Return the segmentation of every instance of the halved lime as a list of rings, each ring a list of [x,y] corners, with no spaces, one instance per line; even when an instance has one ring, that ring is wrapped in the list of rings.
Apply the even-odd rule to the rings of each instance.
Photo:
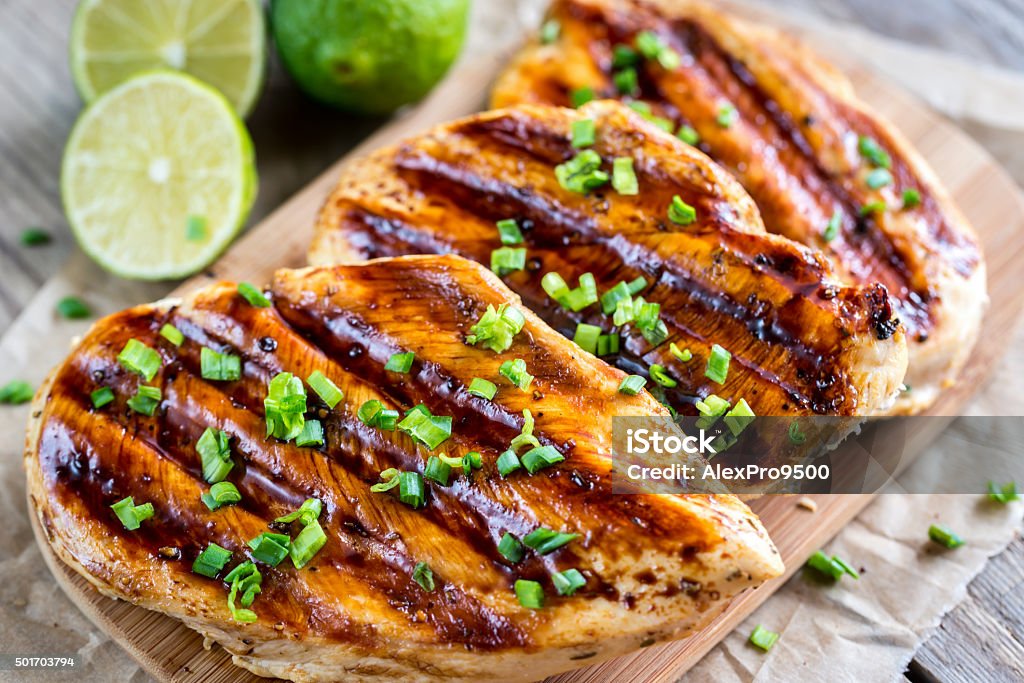
[[[70,64],[76,88],[87,103],[139,72],[162,68],[184,71],[217,88],[225,95],[243,118],[250,112],[262,87],[266,62],[266,32],[263,8],[259,0],[82,0],[75,15],[70,42]]]
[[[64,153],[61,177],[62,197],[67,218],[82,248],[103,267],[120,276],[139,279],[165,279],[182,277],[198,271],[213,261],[239,231],[250,211],[256,192],[256,167],[251,137],[227,100],[218,91],[196,79],[176,71],[159,71],[138,75],[103,95],[82,114],[72,131]]]

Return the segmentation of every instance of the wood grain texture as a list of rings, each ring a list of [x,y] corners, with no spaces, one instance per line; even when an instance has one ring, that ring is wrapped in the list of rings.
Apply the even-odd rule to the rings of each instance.
[[[989,261],[990,291],[993,301],[981,338],[980,346],[958,386],[945,394],[931,412],[936,415],[957,415],[997,362],[1024,306],[1016,272],[1024,252],[1024,201],[1008,176],[970,139],[912,98],[852,64],[844,64],[860,94],[894,122],[931,163],[980,234]],[[62,586],[87,615],[132,653],[159,680],[182,682],[253,679],[230,664],[230,656],[219,648],[204,650],[199,636],[165,616],[102,597],[50,555],[43,542],[46,558]],[[265,281],[276,266],[302,264],[316,211],[346,160],[342,160],[251,231],[207,274],[190,280],[178,291],[188,291],[221,277]],[[557,677],[560,683],[613,680],[674,681],[784,582],[784,577],[738,597],[723,616],[705,630],[687,640],[651,648],[626,657]],[[818,496],[818,512],[812,516],[797,508],[792,497],[767,497],[754,504],[777,544],[790,573],[797,571],[811,552],[821,546],[869,503],[872,496]],[[383,129],[356,150],[352,157],[427,128],[432,124],[479,109],[497,63],[468,63],[409,116]],[[937,432],[917,431],[908,452],[920,452]]]

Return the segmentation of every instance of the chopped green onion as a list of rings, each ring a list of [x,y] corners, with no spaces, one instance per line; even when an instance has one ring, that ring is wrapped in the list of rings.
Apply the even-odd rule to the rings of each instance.
[[[606,291],[600,298],[603,314],[608,315],[613,314],[618,306],[618,302],[624,300],[628,300],[632,298],[629,286],[626,282],[621,281],[612,288]]]
[[[235,381],[241,378],[241,360],[238,356],[227,353],[220,353],[204,346],[201,350],[201,376],[205,379],[216,381]]]
[[[400,373],[408,373],[412,366],[415,356],[414,352],[408,352],[404,353],[398,353],[391,355],[385,366],[384,370]]]
[[[749,637],[749,642],[767,653],[779,638],[778,633],[767,630],[762,625],[757,625]]]
[[[891,156],[883,149],[882,149],[874,139],[867,136],[859,136],[858,148],[862,156],[866,159],[873,165],[879,168],[888,169],[891,167]]]
[[[402,472],[398,474],[399,484],[399,499],[404,503],[414,508],[421,507],[425,502],[425,494],[423,478],[418,472]]]
[[[470,451],[463,457],[463,471],[465,476],[469,477],[473,469],[481,469],[483,463],[481,454],[476,451]]]
[[[902,195],[904,209],[908,210],[920,205],[922,198],[920,192],[915,189],[905,189]]]
[[[593,119],[574,120],[571,125],[571,145],[575,148],[584,148],[594,145],[596,140],[596,127]]]
[[[493,399],[497,390],[497,386],[488,380],[476,377],[472,380],[467,390],[471,394],[489,400]]]
[[[522,233],[515,219],[504,219],[496,223],[502,245],[516,245],[521,244],[524,240]]]
[[[403,420],[396,427],[401,431],[407,434],[418,442],[433,450],[450,437],[452,432],[452,417],[444,416],[433,416],[422,404],[408,412]]]
[[[716,123],[722,128],[728,129],[734,125],[738,117],[738,111],[732,103],[726,103],[721,105],[716,116]]]
[[[744,398],[740,398],[734,407],[724,415],[723,421],[734,437],[738,437],[754,420],[756,416],[749,405]]]
[[[534,448],[522,455],[521,460],[523,466],[531,475],[540,470],[555,464],[564,460],[564,457],[552,446],[542,446]]]
[[[238,293],[250,304],[255,307],[262,308],[266,308],[271,306],[271,302],[260,289],[248,282],[243,282],[238,284],[237,289]]]
[[[269,532],[264,532],[246,543],[252,551],[253,559],[273,567],[278,566],[289,554],[291,540],[288,535]]]
[[[660,318],[660,304],[645,302],[642,297],[637,297],[632,304],[635,314],[633,321],[635,326],[652,346],[657,346],[664,342],[668,336],[668,331],[666,325]]]
[[[154,516],[155,512],[154,506],[150,503],[146,503],[139,505],[135,505],[133,497],[129,496],[110,506],[123,525],[126,530],[133,531],[141,527],[141,522]]]
[[[180,347],[184,340],[184,334],[176,327],[168,323],[162,326],[159,333],[162,337],[176,347]]]
[[[161,367],[161,359],[158,352],[133,337],[125,345],[117,357],[119,364],[126,370],[141,375],[147,381],[151,381]]]
[[[110,387],[102,387],[91,392],[90,398],[94,408],[99,409],[108,404],[114,401],[115,397],[114,393]]]
[[[378,493],[385,492],[395,488],[399,485],[399,477],[400,471],[394,468],[388,468],[380,473],[381,482],[375,484],[370,487],[371,492]]]
[[[595,93],[593,89],[589,87],[582,87],[572,91],[570,94],[570,100],[573,107],[578,108],[595,99]]]
[[[601,356],[605,356],[618,353],[620,349],[620,336],[616,334],[603,335],[603,334],[598,337],[597,350],[596,355]]]
[[[506,477],[513,472],[521,468],[522,464],[514,450],[510,449],[503,452],[498,458],[496,462],[496,466],[502,477]]]
[[[504,276],[510,273],[523,270],[526,264],[526,248],[501,247],[492,251],[491,256],[491,270],[500,277]]]
[[[548,528],[541,527],[525,536],[522,540],[523,544],[533,549],[540,555],[546,555],[578,538],[580,534],[573,534],[558,532]]]
[[[652,379],[661,386],[668,388],[675,388],[679,383],[669,375],[664,367],[658,364],[652,364],[649,369],[649,373]]]
[[[682,350],[673,342],[669,347],[672,354],[675,358],[682,362],[689,362],[693,356],[691,351],[687,348]]]
[[[874,214],[883,213],[886,211],[887,207],[886,202],[879,200],[864,205],[859,210],[859,216],[864,217]]]
[[[527,370],[526,362],[520,358],[503,362],[499,369],[499,373],[508,380],[515,386],[525,391],[529,388],[534,378]]]
[[[668,218],[674,223],[681,225],[689,225],[696,221],[696,209],[692,206],[686,203],[679,195],[675,195],[673,198],[668,210]]]
[[[294,439],[302,432],[305,421],[304,414],[307,408],[305,388],[301,380],[290,373],[283,372],[277,374],[269,383],[267,396],[264,400],[264,407],[266,426],[266,436],[272,436],[286,442]]]
[[[515,594],[521,606],[531,609],[541,609],[544,605],[544,594],[542,585],[536,581],[517,579],[514,585]]]
[[[542,44],[551,44],[557,40],[561,31],[561,26],[559,21],[555,19],[548,19],[542,26],[540,32],[540,39]]]
[[[209,492],[205,493],[201,495],[201,500],[212,512],[220,507],[237,503],[241,501],[242,497],[236,486],[232,483],[227,481],[219,481],[211,486]]]
[[[623,379],[618,388],[618,392],[629,395],[636,395],[643,389],[647,382],[647,381],[644,377],[637,375],[629,375]]]
[[[52,241],[51,235],[46,231],[40,228],[28,228],[22,232],[20,240],[22,245],[31,247],[40,246],[48,244]]]
[[[583,323],[578,323],[574,336],[573,341],[584,350],[592,354],[596,354],[598,345],[598,341],[602,331],[600,327]]]
[[[76,297],[70,296],[63,298],[57,302],[56,309],[59,315],[68,319],[81,319],[88,318],[92,313],[91,309],[80,299]]]
[[[521,561],[525,555],[525,549],[522,543],[516,537],[511,534],[506,532],[502,537],[498,545],[498,552],[510,562],[515,564]]]
[[[865,182],[870,189],[878,189],[890,185],[894,180],[892,173],[888,170],[883,168],[873,169],[866,177]]]
[[[830,577],[834,580],[838,580],[845,574],[850,576],[855,579],[859,579],[859,574],[846,562],[836,556],[830,557],[820,550],[814,553],[807,561],[808,566],[826,576]]]
[[[305,421],[301,432],[296,436],[295,443],[297,447],[320,446],[324,445],[324,434],[322,425],[319,420],[311,419]]]
[[[525,324],[525,317],[519,310],[506,304],[501,304],[496,310],[493,305],[488,305],[487,309],[478,322],[471,327],[470,333],[466,338],[466,343],[470,345],[481,345],[497,353],[505,351],[512,345],[514,337],[521,331]]]
[[[619,157],[614,159],[613,163],[612,186],[620,195],[637,195],[639,192],[638,181],[634,169],[634,159],[631,157]]]
[[[357,416],[362,422],[368,426],[380,429],[384,431],[392,431],[396,430],[399,415],[398,411],[384,409],[383,404],[374,398],[365,402],[357,411]]]
[[[706,377],[719,384],[723,384],[726,380],[729,368],[731,358],[731,354],[725,349],[718,344],[714,344],[708,357],[705,372]]]
[[[613,83],[620,94],[636,97],[639,93],[639,81],[637,72],[634,67],[626,67],[613,73]]]
[[[627,67],[635,66],[639,63],[640,59],[638,52],[628,45],[622,44],[617,44],[613,47],[612,56],[612,61],[611,65],[613,70],[615,70]]]
[[[573,311],[578,312],[597,302],[598,298],[596,285],[596,281],[592,273],[585,273],[579,277],[579,286],[575,289],[570,291],[567,295],[563,305]]]
[[[647,58],[657,60],[662,67],[668,70],[679,68],[681,61],[679,54],[665,44],[661,37],[651,31],[644,31],[637,35],[636,40],[637,50]]]
[[[679,128],[676,134],[679,139],[692,146],[698,145],[700,141],[700,135],[692,126],[684,124],[679,127]]]
[[[151,417],[154,415],[159,404],[162,399],[162,392],[160,388],[146,385],[140,385],[137,390],[137,393],[126,401],[127,405],[134,411]]]
[[[552,581],[559,595],[567,596],[571,596],[580,588],[586,585],[586,581],[581,572],[574,568],[551,574]]]
[[[1001,486],[996,485],[995,482],[990,481],[988,484],[988,496],[990,500],[1003,504],[1007,504],[1020,499],[1015,481],[1011,481]]]
[[[222,571],[232,556],[232,552],[215,543],[211,543],[204,549],[199,554],[194,561],[192,568],[193,572],[209,578],[216,578],[218,574]]]
[[[12,380],[0,388],[0,404],[20,405],[31,400],[34,394],[34,390],[30,384],[22,380]]]
[[[556,166],[555,173],[560,186],[567,190],[581,194],[586,194],[590,191],[606,184],[610,179],[607,173],[600,169],[602,161],[601,157],[593,149],[587,149],[582,151],[570,160]]]
[[[788,430],[788,437],[792,443],[799,445],[805,443],[807,436],[800,430],[800,425],[798,420],[793,420],[790,424]]]
[[[279,523],[286,524],[298,521],[304,526],[308,526],[318,519],[322,511],[322,503],[319,499],[313,498],[308,498],[297,509],[290,513],[275,519],[275,523]]]
[[[296,569],[300,569],[307,564],[318,551],[326,544],[327,538],[319,522],[316,520],[306,525],[291,543],[289,550],[289,554]]]
[[[332,409],[344,398],[343,392],[338,388],[336,384],[323,374],[321,371],[317,370],[310,374],[307,379],[307,383],[328,407]]]
[[[842,224],[843,214],[842,209],[836,209],[831,217],[822,234],[823,240],[826,242],[831,242],[838,236]]]
[[[232,468],[234,464],[231,458],[230,445],[230,437],[226,432],[212,428],[207,428],[196,443],[196,449],[201,459],[203,478],[209,483],[214,483],[224,480]]]
[[[535,423],[532,413],[529,409],[523,409],[524,420],[524,424],[519,435],[512,440],[510,444],[510,450],[517,453],[523,446],[538,447],[541,445],[539,441],[533,434]]]
[[[205,240],[208,234],[207,227],[207,221],[205,217],[196,215],[189,215],[186,221],[186,229],[185,238],[189,241],[200,241]]]
[[[954,549],[965,544],[965,542],[962,538],[947,527],[943,525],[936,525],[934,524],[929,527],[928,533],[929,537],[932,541],[949,549]]]
[[[257,621],[258,617],[252,610],[245,609],[251,605],[257,594],[261,592],[262,576],[255,564],[249,560],[238,565],[224,577],[224,582],[230,585],[227,601],[229,610],[234,620],[245,623],[251,623]],[[242,593],[239,602],[242,608],[236,608],[235,603],[238,593]]]
[[[412,576],[413,580],[426,592],[432,592],[435,588],[435,583],[432,570],[427,563],[421,561],[416,564]]]
[[[696,402],[695,407],[701,416],[697,421],[696,426],[701,429],[707,428],[714,424],[717,420],[727,412],[730,406],[730,402],[714,394],[710,394],[705,398]]]
[[[438,456],[431,456],[428,460],[423,473],[424,478],[435,482],[443,486],[447,486],[451,472],[451,466],[443,461]]]
[[[570,290],[561,275],[556,272],[549,272],[543,276],[541,283],[544,290],[550,298],[561,303],[563,299],[567,296]]]

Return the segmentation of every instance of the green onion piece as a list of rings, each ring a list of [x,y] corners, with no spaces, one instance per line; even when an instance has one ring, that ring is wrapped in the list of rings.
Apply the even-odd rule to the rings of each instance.
[[[648,286],[648,282],[645,277],[639,276],[627,284],[630,294],[635,296]]]
[[[636,35],[635,42],[637,50],[645,57],[649,59],[656,59],[658,55],[665,47],[660,37],[652,31],[643,31]]]
[[[263,400],[266,424],[266,436],[273,436],[283,441],[289,441],[296,438],[302,431],[305,421],[304,415],[307,409],[305,388],[301,380],[290,373],[283,372],[276,374],[269,384],[267,397]]]
[[[162,399],[162,393],[160,388],[146,385],[140,385],[137,390],[137,393],[126,401],[127,405],[134,411],[151,417],[154,415],[159,404]]]
[[[592,149],[587,149],[582,151],[574,157],[555,168],[555,174],[560,186],[569,191],[584,194],[607,183],[610,179],[607,173],[600,169],[602,161],[601,157]]]
[[[647,382],[647,381],[644,377],[637,375],[629,375],[623,379],[618,388],[618,392],[629,395],[636,395],[643,389]]]
[[[81,299],[71,296],[67,296],[58,301],[56,308],[59,315],[68,319],[81,319],[88,318],[92,313],[91,309]]]
[[[800,425],[798,420],[793,420],[790,424],[788,430],[788,437],[792,443],[799,445],[805,443],[807,436],[800,430]]]
[[[578,312],[597,302],[598,298],[596,285],[596,281],[592,273],[585,273],[579,277],[579,286],[575,289],[568,291],[560,298],[556,299],[562,306],[576,312]]]
[[[343,392],[338,388],[336,384],[323,374],[321,371],[317,370],[310,374],[307,379],[307,383],[328,407],[332,409],[344,398]]]
[[[516,537],[511,534],[506,532],[502,537],[498,545],[498,550],[500,554],[513,564],[520,562],[525,557],[525,549],[522,543]]]
[[[471,394],[489,400],[493,399],[497,390],[497,386],[488,380],[476,377],[472,380],[467,390]]]
[[[413,580],[426,592],[432,592],[435,588],[435,583],[432,570],[427,563],[421,561],[416,564],[412,576]]]
[[[162,337],[176,347],[180,347],[184,340],[184,334],[176,327],[168,323],[162,326],[159,333]]]
[[[388,468],[380,473],[380,477],[382,482],[372,485],[370,491],[376,493],[385,492],[391,490],[399,485],[399,480],[398,476],[400,473],[396,468]]]
[[[574,120],[571,125],[571,145],[575,148],[584,148],[594,145],[596,140],[596,127],[593,119]]]
[[[831,217],[822,234],[822,237],[825,242],[831,242],[838,236],[842,224],[843,214],[842,209],[836,209]]]
[[[541,283],[544,290],[550,298],[560,303],[566,298],[570,291],[564,279],[557,272],[549,272],[543,276]]]
[[[286,524],[298,521],[304,526],[308,526],[318,519],[322,511],[322,503],[319,499],[313,498],[308,498],[296,510],[288,514],[274,519],[275,523],[279,523]]]
[[[728,351],[716,343],[711,349],[711,353],[708,358],[705,373],[706,377],[719,384],[724,384],[728,373],[731,355]]]
[[[684,124],[679,127],[679,128],[676,134],[679,139],[692,146],[698,145],[700,141],[700,135],[692,126]]]
[[[627,101],[627,106],[632,110],[636,112],[646,119],[652,115],[652,111],[650,103],[639,100]]]
[[[515,219],[504,219],[506,220],[497,221],[496,226],[498,230],[500,239],[503,245],[516,245],[521,244],[524,240],[522,233]]]
[[[48,244],[52,241],[51,235],[46,231],[41,228],[29,228],[24,230],[21,234],[20,240],[22,245],[30,247],[41,246]]]
[[[506,477],[513,472],[521,468],[522,464],[514,450],[509,449],[503,452],[498,458],[496,462],[496,466],[502,477]]]
[[[201,241],[205,240],[208,234],[207,225],[207,221],[205,217],[196,215],[189,215],[186,221],[185,239],[189,241]]]
[[[452,432],[452,418],[445,416],[432,416],[423,405],[423,410],[412,409],[401,422],[397,424],[397,428],[411,437],[418,442],[433,450],[450,437]]]
[[[814,553],[807,561],[808,566],[833,580],[839,580],[845,573],[855,579],[859,579],[859,574],[849,565],[846,562],[835,556],[830,557],[820,550]]]
[[[870,189],[878,189],[890,185],[894,180],[892,174],[889,170],[882,168],[872,170],[866,177],[865,182]]]
[[[391,355],[385,366],[384,370],[400,373],[408,373],[412,366],[415,356],[414,352],[408,352],[404,353],[398,353]]]
[[[540,555],[546,555],[578,538],[580,534],[573,534],[558,532],[548,528],[540,527],[526,536],[522,540],[523,544],[533,549]]]
[[[728,129],[732,127],[738,118],[738,111],[732,103],[726,103],[721,105],[716,116],[716,123],[722,128]]]
[[[377,427],[379,423],[379,417],[384,409],[382,403],[378,400],[372,399],[363,403],[357,411],[357,417],[366,425],[372,427]]]
[[[649,373],[652,379],[661,386],[668,388],[672,388],[677,386],[678,382],[670,376],[669,376],[665,367],[658,364],[652,364],[649,369]]]
[[[598,336],[597,351],[596,355],[601,356],[606,356],[618,353],[620,349],[620,336],[617,334],[603,335]]]
[[[529,388],[534,378],[527,370],[526,362],[520,358],[503,362],[499,369],[499,373],[508,380],[515,386],[525,391]]]
[[[928,536],[932,541],[949,549],[954,549],[965,544],[964,540],[946,526],[932,524],[928,530]]]
[[[262,308],[270,307],[271,303],[261,290],[252,284],[247,282],[238,283],[237,291],[247,302],[255,307]]]
[[[326,544],[327,538],[318,520],[314,519],[311,523],[307,524],[291,543],[289,547],[289,554],[296,569],[300,569],[307,564],[318,551]]]
[[[637,72],[634,67],[627,67],[613,73],[613,82],[619,93],[633,97],[639,96],[639,81]]]
[[[645,339],[653,346],[658,346],[668,338],[668,331],[666,325],[660,318],[660,304],[646,302],[639,296],[634,302],[634,309],[635,313],[634,320],[635,327],[640,331]]]
[[[1006,504],[1013,501],[1020,500],[1016,483],[1011,481],[998,487],[994,482],[988,481],[988,496],[991,501]]]
[[[512,344],[515,336],[521,331],[525,324],[525,316],[517,309],[506,304],[502,304],[496,309],[490,305],[477,323],[471,327],[470,332],[465,341],[470,345],[481,345],[497,353],[507,350]]]
[[[646,119],[659,128],[667,133],[672,133],[674,126],[673,122],[669,119],[662,117],[652,116]]]
[[[862,217],[866,217],[873,214],[885,213],[887,206],[883,200],[878,200],[864,205],[859,210],[859,215]]]
[[[201,458],[203,479],[209,483],[214,483],[224,480],[232,468],[234,464],[231,458],[230,447],[230,437],[226,432],[212,428],[207,428],[196,443],[196,450]]]
[[[598,341],[602,331],[600,327],[583,323],[578,323],[574,336],[573,341],[584,350],[595,355],[597,351]]]
[[[681,350],[679,348],[675,343],[670,343],[670,351],[675,358],[682,362],[689,362],[693,356],[689,348]]]
[[[324,434],[322,425],[319,420],[311,419],[305,421],[301,432],[296,436],[295,443],[297,447],[320,446],[324,445]]]
[[[542,26],[540,30],[540,39],[542,44],[551,44],[557,40],[561,31],[561,26],[559,21],[554,19],[548,19]]]
[[[414,508],[421,507],[425,502],[425,492],[423,478],[418,472],[402,472],[398,474],[399,484],[399,499],[404,503]]]
[[[921,204],[922,198],[920,192],[915,189],[905,189],[902,195],[903,203],[903,210],[909,210]]]
[[[110,387],[102,387],[91,392],[90,397],[94,408],[99,409],[115,400],[115,396],[114,393]]]
[[[622,44],[617,44],[613,47],[611,64],[613,71],[627,67],[635,66],[639,63],[640,59],[638,52],[628,45]]]
[[[620,195],[635,195],[639,194],[638,180],[634,170],[634,159],[630,157],[619,157],[614,159],[613,163],[612,186]]]
[[[640,306],[631,298],[621,299],[616,302],[616,307],[613,316],[613,325],[617,326],[621,326],[633,321]]]
[[[701,416],[696,423],[697,427],[702,429],[707,428],[714,424],[717,420],[727,412],[730,406],[730,402],[714,394],[710,394],[705,398],[696,402],[695,407]]]
[[[463,459],[463,467],[464,475],[469,477],[473,469],[481,469],[483,463],[481,454],[476,451],[469,451]]]
[[[463,457],[449,456],[440,453],[437,457],[440,461],[448,465],[452,468],[462,467],[463,463]],[[469,454],[467,452],[467,457]]]
[[[152,503],[146,503],[139,505],[135,505],[133,497],[129,496],[110,506],[123,525],[125,529],[131,531],[136,530],[141,527],[141,522],[154,516],[155,510]]]
[[[428,460],[423,473],[424,478],[435,482],[443,486],[447,486],[451,472],[451,466],[436,456],[431,456]]]
[[[519,435],[512,440],[510,444],[510,449],[517,453],[519,449],[527,445],[534,447],[538,447],[541,445],[539,441],[533,434],[535,423],[532,413],[529,409],[523,409],[524,420],[524,424]]]
[[[241,378],[241,359],[233,354],[217,352],[204,346],[201,350],[201,376],[205,379],[216,381],[235,381]]]
[[[252,549],[252,557],[257,561],[276,568],[289,554],[291,540],[288,535],[269,532],[264,532],[247,542],[248,547]]]
[[[229,610],[236,621],[250,623],[257,621],[257,616],[253,611],[244,608],[250,607],[256,595],[261,592],[262,576],[255,564],[249,560],[238,565],[224,577],[224,582],[230,585],[227,601]],[[243,608],[235,608],[236,597],[240,592],[242,597],[238,600]]]
[[[696,221],[696,209],[682,200],[681,196],[675,195],[673,198],[668,210],[668,218],[674,223],[681,225],[689,225]]]
[[[570,100],[573,107],[578,108],[595,99],[595,93],[593,89],[589,87],[582,87],[574,90],[570,94]]]
[[[119,364],[126,370],[141,375],[147,381],[151,381],[161,367],[161,359],[159,353],[133,337],[125,345],[117,357]]]
[[[604,293],[600,299],[603,314],[608,315],[613,314],[616,310],[619,301],[625,300],[629,300],[633,297],[627,282],[621,281]]]
[[[534,448],[522,455],[521,461],[523,466],[531,475],[540,470],[555,464],[564,460],[564,457],[552,446],[543,446]]]
[[[778,633],[767,630],[762,625],[757,625],[751,634],[749,638],[750,643],[766,652],[770,650],[779,637]]]
[[[554,585],[559,595],[567,596],[571,596],[580,588],[586,585],[586,580],[580,571],[574,568],[553,574],[551,578]]]
[[[221,481],[213,484],[208,492],[201,495],[201,501],[212,511],[213,511],[223,506],[237,503],[241,501],[242,497],[236,486],[232,482]]]
[[[31,400],[34,394],[34,390],[30,384],[22,380],[12,380],[0,388],[0,404],[19,405],[27,402]]]
[[[523,270],[526,263],[526,248],[501,247],[492,251],[491,256],[491,270],[501,277],[513,272]]]
[[[734,407],[724,415],[723,421],[729,429],[733,436],[738,437],[754,420],[756,416],[749,405],[744,398],[740,398]]]
[[[544,594],[542,585],[536,581],[517,579],[514,585],[515,594],[521,606],[531,609],[541,609],[544,605]]]
[[[192,572],[211,578],[216,578],[226,565],[232,556],[232,552],[215,543],[211,543],[204,549],[199,554],[194,561],[192,568]]]
[[[882,149],[874,139],[867,136],[860,136],[858,143],[858,148],[861,155],[873,165],[879,168],[888,169],[891,167],[891,156],[883,149]]]

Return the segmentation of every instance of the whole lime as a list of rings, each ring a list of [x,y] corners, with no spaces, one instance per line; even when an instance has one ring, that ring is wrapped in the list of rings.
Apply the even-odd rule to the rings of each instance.
[[[419,100],[441,79],[461,50],[469,13],[469,0],[272,0],[271,23],[276,46],[287,69],[301,88],[316,99],[349,111],[370,114],[388,113],[405,104]]]

